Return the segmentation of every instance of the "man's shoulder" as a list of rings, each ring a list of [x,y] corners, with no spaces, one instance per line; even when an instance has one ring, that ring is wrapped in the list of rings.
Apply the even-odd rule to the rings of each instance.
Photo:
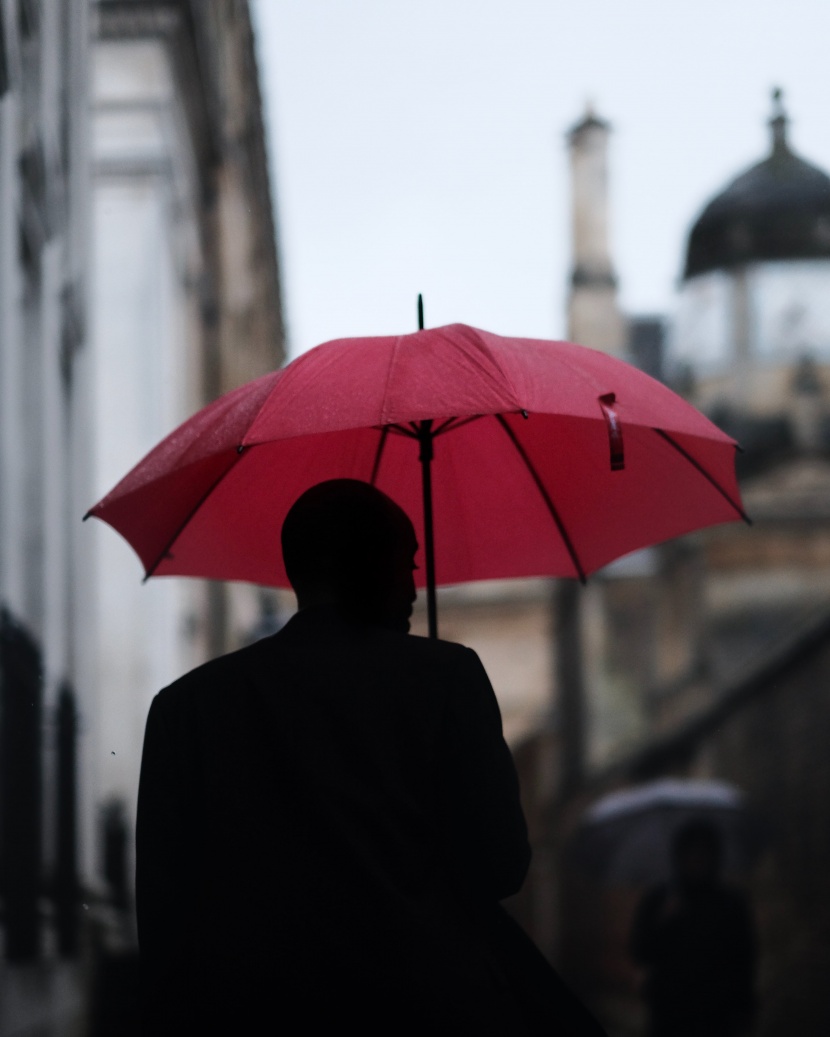
[[[409,635],[401,635],[401,640],[406,646],[406,650],[414,654],[447,661],[470,662],[477,658],[476,653],[471,649],[459,643],[445,640],[433,639],[419,635],[407,634]]]
[[[242,674],[262,651],[264,642],[256,642],[237,650],[206,661],[187,672],[160,690],[154,699],[162,707],[171,707],[176,703],[185,702],[195,695],[203,695],[211,689],[224,687],[232,676]]]
[[[346,621],[328,611],[310,609],[296,614],[273,638],[266,639],[270,644],[267,651],[278,655],[283,647],[293,646],[304,652],[312,646],[324,646],[335,653],[340,649],[371,654],[379,658],[386,656],[404,661],[424,660],[442,664],[471,664],[478,659],[472,650],[455,642],[433,639],[380,626],[359,624]]]
[[[457,642],[429,638],[424,636],[411,634],[397,634],[393,632],[383,632],[384,643],[390,656],[402,666],[413,669],[443,672],[448,675],[454,674],[464,674],[483,668],[475,651]]]
[[[296,656],[298,647],[302,656],[312,643],[317,666],[308,666],[308,672],[321,668],[326,672],[354,659],[355,642],[350,640],[352,649],[344,658],[333,642],[325,646],[326,634],[296,642],[287,629],[237,650],[202,663],[160,690],[153,701],[156,711],[168,715],[205,707],[209,700],[223,700],[231,690],[237,695],[242,682],[256,683],[265,674],[287,668],[296,670],[299,665]],[[378,629],[366,630],[358,656],[370,656],[381,670],[389,666],[426,678],[452,680],[453,675],[469,675],[482,668],[479,658],[473,650],[454,642]]]

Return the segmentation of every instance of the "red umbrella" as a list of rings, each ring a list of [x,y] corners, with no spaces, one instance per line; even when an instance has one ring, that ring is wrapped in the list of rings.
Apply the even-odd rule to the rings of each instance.
[[[735,442],[669,389],[621,360],[571,343],[503,337],[460,324],[398,336],[337,340],[317,347],[278,371],[267,374],[209,404],[171,433],[89,512],[116,528],[136,550],[149,575],[186,575],[288,586],[279,548],[279,530],[289,507],[306,488],[326,479],[348,477],[370,481],[396,500],[414,520],[426,557],[419,576],[429,589],[431,632],[435,631],[434,585],[504,577],[547,576],[584,577],[623,554],[705,526],[744,518],[734,467]]]

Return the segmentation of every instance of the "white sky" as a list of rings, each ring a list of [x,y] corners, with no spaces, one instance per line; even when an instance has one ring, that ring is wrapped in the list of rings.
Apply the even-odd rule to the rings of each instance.
[[[795,151],[830,171],[830,0],[410,0],[253,0],[275,187],[290,351],[294,354],[333,337],[415,331],[417,292],[424,292],[427,327],[459,321],[505,334],[561,338],[569,260],[568,183],[564,132],[582,116],[588,98],[614,126],[611,151],[612,247],[627,312],[670,312],[687,230],[700,209],[726,181],[767,154],[771,87],[783,86]]]

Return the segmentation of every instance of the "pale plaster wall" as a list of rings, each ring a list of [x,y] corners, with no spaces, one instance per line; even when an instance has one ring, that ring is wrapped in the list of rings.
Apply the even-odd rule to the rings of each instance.
[[[163,40],[97,41],[94,47],[94,166],[93,197],[92,351],[93,494],[90,504],[110,489],[149,450],[191,412],[201,395],[201,368],[198,362],[198,317],[195,300],[200,262],[196,217],[194,162],[171,66],[172,56]],[[94,556],[91,570],[93,687],[97,703],[97,791],[99,800],[120,799],[126,807],[128,820],[134,820],[144,723],[152,696],[197,661],[201,587],[176,580],[142,581],[143,569],[133,551],[109,529],[92,521],[87,532]]]

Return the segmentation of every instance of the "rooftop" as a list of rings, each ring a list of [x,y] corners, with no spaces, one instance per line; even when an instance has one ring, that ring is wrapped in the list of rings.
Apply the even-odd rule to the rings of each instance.
[[[688,241],[684,280],[712,270],[732,267],[755,261],[830,257],[830,176],[791,151],[787,135],[788,123],[780,89],[773,92],[773,112],[770,120],[771,148],[768,157],[741,174],[707,205],[693,226]]]

